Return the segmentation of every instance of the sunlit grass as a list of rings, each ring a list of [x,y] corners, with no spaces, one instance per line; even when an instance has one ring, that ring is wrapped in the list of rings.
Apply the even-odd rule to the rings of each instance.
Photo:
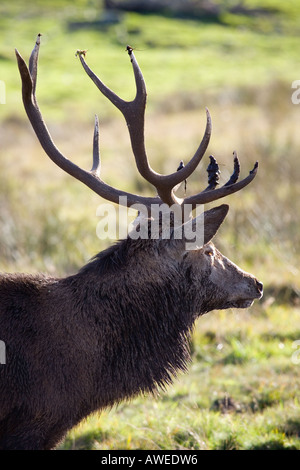
[[[209,449],[300,449],[298,436],[300,427],[299,386],[299,365],[292,362],[292,340],[287,332],[286,336],[276,337],[276,333],[284,330],[286,324],[291,325],[299,320],[299,309],[274,306],[264,310],[257,306],[254,313],[233,311],[214,313],[199,319],[193,342],[193,362],[187,375],[180,376],[173,386],[156,398],[147,397],[139,398],[99,415],[95,415],[70,432],[65,442],[60,448],[65,449]]]
[[[49,117],[57,120],[65,118],[68,112],[79,119],[83,116],[78,110],[84,111],[86,117],[100,110],[94,106],[98,92],[85,75],[74,55],[77,49],[88,49],[88,62],[104,81],[126,99],[133,96],[134,90],[131,68],[125,53],[126,43],[137,48],[136,54],[143,68],[151,98],[150,106],[157,105],[165,95],[181,92],[202,92],[210,87],[214,92],[228,84],[232,87],[259,86],[280,79],[290,84],[294,80],[298,61],[298,32],[293,25],[285,29],[284,33],[276,28],[277,17],[287,24],[294,21],[293,1],[287,13],[286,8],[276,3],[277,15],[247,17],[250,23],[240,26],[229,20],[225,23],[208,23],[191,20],[185,21],[152,15],[142,16],[132,13],[124,14],[121,22],[114,25],[75,29],[71,27],[73,21],[101,20],[101,10],[97,4],[81,0],[71,4],[65,1],[58,7],[56,3],[38,2],[24,9],[24,2],[1,2],[0,33],[0,54],[1,64],[0,79],[6,81],[8,98],[15,109],[6,107],[1,111],[5,114],[21,114],[19,103],[19,81],[14,55],[15,46],[25,58],[29,56],[38,32],[43,33],[40,60],[38,94]],[[270,32],[257,31],[254,25],[261,20],[269,25]],[[111,107],[102,102],[101,107],[102,116],[111,115]]]

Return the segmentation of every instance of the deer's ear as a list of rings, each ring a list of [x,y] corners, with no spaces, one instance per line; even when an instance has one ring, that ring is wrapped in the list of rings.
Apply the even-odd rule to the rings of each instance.
[[[215,235],[220,226],[224,220],[229,210],[229,206],[225,204],[222,205],[204,212],[204,244],[208,243]],[[203,215],[201,214],[200,218]]]
[[[174,246],[181,251],[192,250],[198,249],[209,242],[214,236],[228,213],[229,206],[224,204],[204,212],[195,218],[188,221],[184,224],[174,229],[172,244]]]

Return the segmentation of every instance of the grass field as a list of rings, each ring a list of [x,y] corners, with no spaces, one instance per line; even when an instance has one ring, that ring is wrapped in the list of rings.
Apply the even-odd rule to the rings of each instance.
[[[73,273],[92,256],[110,243],[101,241],[96,236],[96,210],[101,201],[84,186],[64,174],[49,161],[40,148],[26,119],[21,101],[20,84],[14,53],[15,46],[27,60],[33,47],[37,33],[43,32],[39,66],[38,97],[40,106],[56,143],[66,156],[87,169],[91,164],[94,113],[99,113],[103,178],[111,185],[149,195],[152,189],[142,181],[135,170],[126,127],[122,118],[102,96],[85,75],[75,54],[77,49],[88,49],[87,61],[97,74],[114,90],[127,100],[134,95],[134,81],[125,48],[128,43],[134,47],[147,84],[148,95],[146,141],[152,167],[161,172],[174,171],[181,159],[187,160],[194,152],[202,135],[205,123],[205,105],[210,109],[213,122],[213,133],[209,150],[219,161],[224,181],[232,169],[232,150],[237,150],[244,176],[259,160],[259,173],[254,182],[240,194],[229,196],[230,212],[216,240],[216,244],[226,256],[258,277],[265,285],[265,297],[248,310],[213,312],[199,319],[196,325],[192,345],[192,361],[188,373],[177,377],[173,385],[156,397],[141,397],[116,408],[91,417],[69,433],[59,449],[300,449],[300,281],[299,277],[300,247],[299,215],[300,211],[300,132],[300,106],[292,103],[292,82],[300,79],[299,43],[300,11],[297,0],[282,2],[278,0],[244,1],[244,13],[234,14],[219,0],[224,7],[217,21],[186,20],[156,15],[123,14],[118,23],[108,26],[103,24],[100,3],[94,0],[23,2],[2,0],[0,6],[0,81],[5,84],[5,104],[0,104],[0,258],[2,271],[46,272],[59,275]],[[207,155],[195,175],[188,180],[188,191],[192,193],[206,186]],[[265,9],[258,14],[252,12],[257,8]]]

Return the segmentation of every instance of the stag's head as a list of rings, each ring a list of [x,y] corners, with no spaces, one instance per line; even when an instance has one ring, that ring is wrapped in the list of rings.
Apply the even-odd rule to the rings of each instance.
[[[241,270],[218,251],[211,241],[227,214],[229,206],[224,204],[199,214],[199,208],[206,204],[233,194],[248,185],[257,176],[258,162],[244,179],[239,180],[240,166],[236,152],[233,153],[233,171],[228,181],[222,186],[218,188],[220,171],[216,159],[211,155],[208,169],[208,186],[196,195],[189,195],[182,198],[177,196],[176,192],[181,183],[186,181],[196,169],[204,155],[208,146],[211,134],[211,116],[206,108],[206,127],[202,140],[193,157],[184,165],[182,161],[176,172],[166,175],[155,172],[150,166],[145,147],[144,130],[146,100],[147,94],[143,76],[131,47],[126,47],[133,69],[136,86],[136,97],[131,101],[124,101],[105,85],[88,66],[85,59],[86,51],[78,50],[76,54],[80,59],[83,68],[98,88],[122,113],[126,121],[137,168],[142,177],[155,188],[156,196],[148,197],[137,195],[111,187],[102,180],[100,174],[99,125],[97,115],[95,120],[93,147],[93,163],[90,172],[82,169],[63,156],[55,145],[43,120],[36,98],[37,67],[40,44],[39,34],[31,55],[28,68],[18,51],[16,52],[22,83],[22,93],[24,105],[29,119],[44,150],[53,161],[65,171],[82,182],[99,195],[109,201],[129,207],[138,207],[140,212],[139,224],[146,226],[147,238],[154,238],[157,247],[157,240],[161,241],[159,251],[164,252],[162,262],[169,256],[184,273],[186,284],[185,292],[197,311],[202,312],[217,308],[242,307],[249,307],[253,300],[262,296],[262,284],[251,275]],[[159,228],[151,222],[156,217],[159,221]],[[206,291],[205,304],[203,304],[203,291]],[[197,294],[201,287],[201,296]],[[169,222],[166,226],[166,216]],[[157,227],[152,233],[153,226]],[[196,211],[196,216],[191,215]]]

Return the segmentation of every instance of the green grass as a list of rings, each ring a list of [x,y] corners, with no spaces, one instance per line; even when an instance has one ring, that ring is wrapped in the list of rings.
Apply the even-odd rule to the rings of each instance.
[[[65,0],[58,5],[54,2],[35,2],[25,8],[24,1],[10,2],[3,0],[0,7],[0,37],[1,79],[6,81],[8,98],[14,106],[14,114],[19,114],[19,82],[14,55],[14,47],[18,49],[24,57],[29,57],[37,33],[43,33],[39,75],[39,96],[43,103],[43,109],[54,119],[65,118],[68,113],[77,118],[81,116],[77,109],[84,109],[86,118],[95,112],[95,102],[98,92],[88,81],[75,55],[77,49],[88,49],[88,61],[98,74],[114,89],[126,98],[133,96],[133,83],[131,71],[124,49],[128,43],[140,50],[137,54],[147,80],[151,106],[157,105],[166,94],[171,96],[175,93],[199,94],[210,87],[216,94],[224,86],[239,87],[267,84],[275,78],[290,83],[295,79],[295,67],[299,62],[298,53],[299,15],[294,2],[286,2],[289,6],[275,3],[278,13],[260,17],[246,16],[249,24],[237,24],[232,20],[213,23],[204,23],[194,20],[185,21],[150,15],[142,16],[132,13],[125,14],[121,23],[107,27],[73,29],[69,26],[75,21],[93,21],[102,17],[97,2],[78,1],[71,4]],[[112,113],[111,108],[104,103],[100,107],[102,116]],[[268,31],[262,31],[254,26],[261,20],[268,26]],[[277,25],[279,21],[286,26],[283,31],[278,31]],[[13,112],[6,107],[4,114]]]
[[[291,307],[274,305],[266,309],[257,306],[250,311],[244,312],[239,311],[213,313],[199,319],[193,339],[193,362],[187,375],[180,376],[173,386],[156,398],[143,397],[121,405],[117,408],[92,417],[70,432],[61,449],[196,449],[250,450],[255,449],[300,449],[299,437],[300,427],[299,388],[300,384],[299,365],[292,362],[293,340],[290,336],[294,324],[299,323],[299,309]],[[275,334],[279,332],[287,332],[279,338]]]
[[[300,14],[297,1],[247,0],[242,4],[249,9],[266,8],[265,14],[232,14],[228,8],[241,2],[219,2],[223,7],[220,16],[214,21],[185,20],[155,15],[124,14],[120,23],[108,27],[76,29],[70,25],[77,21],[95,21],[102,17],[97,1],[40,1],[31,2],[2,0],[0,6],[0,79],[6,84],[6,105],[0,105],[0,248],[1,270],[34,272],[43,271],[55,275],[72,273],[107,244],[96,237],[96,208],[102,201],[88,189],[59,170],[44,154],[26,120],[21,101],[20,84],[14,53],[15,46],[27,60],[38,32],[43,33],[39,64],[38,100],[55,142],[65,155],[84,168],[91,167],[93,121],[95,113],[99,113],[103,178],[110,184],[128,191],[149,194],[154,192],[135,171],[126,127],[123,119],[99,93],[84,73],[75,54],[77,49],[88,49],[87,62],[109,86],[127,100],[135,94],[131,66],[124,48],[128,43],[137,48],[136,54],[144,74],[148,91],[146,142],[151,164],[156,171],[173,172],[181,159],[188,160],[197,147],[205,125],[204,105],[209,107],[213,121],[213,133],[209,149],[219,162],[224,182],[232,168],[232,151],[237,149],[244,177],[259,159],[259,172],[254,182],[239,195],[232,195],[228,200],[230,211],[216,239],[216,244],[224,254],[264,282],[266,296],[247,311],[212,312],[198,320],[192,342],[192,363],[188,374],[180,376],[170,388],[158,397],[141,397],[116,408],[91,417],[70,432],[61,449],[300,449],[299,365],[294,360],[300,335],[299,283],[300,243],[299,227],[300,177],[299,154],[300,150],[299,107],[291,103],[291,82],[300,78],[299,50]],[[188,192],[192,194],[206,186],[207,154],[198,170],[188,181]]]

